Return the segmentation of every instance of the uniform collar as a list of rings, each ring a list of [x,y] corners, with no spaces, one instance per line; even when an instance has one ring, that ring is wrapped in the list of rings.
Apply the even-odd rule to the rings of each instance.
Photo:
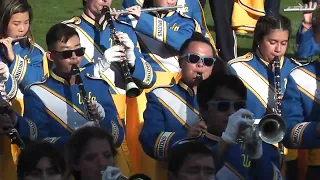
[[[175,12],[176,11],[169,11],[171,12],[159,14],[158,12],[153,13],[156,17],[161,18],[168,17],[172,16]]]
[[[59,76],[56,74],[55,73],[53,69],[51,72],[50,70],[50,76],[55,80],[65,85],[69,85],[68,86],[70,85],[69,82],[68,82],[63,78]]]
[[[95,20],[90,17],[84,12],[83,12],[81,16],[81,17],[91,25],[95,27],[96,22],[95,21]],[[104,25],[103,23],[103,31],[105,29],[108,23],[108,21],[105,21]]]
[[[264,58],[258,49],[257,51],[256,49],[256,54],[263,64],[264,64],[268,67],[270,64],[270,62],[264,59]],[[282,68],[284,61],[284,56],[280,57],[280,68]]]
[[[194,96],[195,94],[192,88],[188,87],[188,84],[187,86],[184,82],[183,83],[181,79],[178,83],[179,86],[186,91],[187,91],[190,96]]]

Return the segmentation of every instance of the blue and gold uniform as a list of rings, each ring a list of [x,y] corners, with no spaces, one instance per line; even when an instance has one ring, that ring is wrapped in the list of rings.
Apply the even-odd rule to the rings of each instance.
[[[198,0],[178,0],[177,3],[177,5],[181,5],[185,7],[183,8],[178,8],[177,11],[187,15],[188,16],[196,20],[199,24],[200,25],[202,34],[209,39],[215,50],[215,44],[210,32],[207,27],[204,12],[200,3]],[[124,0],[122,6],[124,8],[128,8],[135,5],[139,5],[139,6],[143,7],[144,0]],[[136,21],[134,24],[133,22],[135,21],[134,17],[130,15],[131,16],[129,16],[132,21],[132,24],[135,25]]]
[[[264,60],[258,51],[256,54],[250,53],[230,61],[228,63],[233,74],[237,75],[240,78],[247,88],[247,93],[246,108],[254,114],[254,118],[258,119],[262,118],[266,114],[272,113],[276,105],[275,100],[274,91],[275,77],[273,69],[271,64]],[[289,59],[285,57],[281,57],[280,60],[281,83],[281,88],[282,92],[285,92],[288,77],[291,70],[300,65],[299,63],[292,59]],[[289,151],[285,148],[285,157],[286,161],[289,161],[297,159],[297,151]]]
[[[34,84],[26,89],[24,99],[26,106],[24,116],[24,120],[19,121],[19,129],[22,136],[30,137],[30,139],[43,139],[56,144],[58,148],[63,148],[65,144],[72,132],[83,125],[88,122],[85,118],[85,114],[82,100],[79,91],[78,85],[74,85],[70,86],[64,79],[55,74],[54,70],[50,73],[50,77],[43,82]],[[122,146],[125,138],[123,128],[119,120],[117,111],[114,102],[110,93],[110,88],[105,81],[92,75],[93,64],[83,70],[80,74],[83,80],[86,91],[89,99],[94,100],[101,104],[105,111],[106,118],[101,122],[101,126],[109,130],[113,137],[118,151],[122,151]]]
[[[319,61],[315,61],[309,64],[295,68],[290,74],[288,78],[287,89],[284,95],[282,102],[282,115],[286,123],[287,129],[285,138],[284,143],[288,148],[301,149],[307,149],[308,163],[309,166],[320,166],[320,157],[319,150],[320,146],[320,142],[317,131],[317,124],[319,121],[320,110],[319,99],[319,88],[320,66]]]
[[[320,53],[320,49],[319,45],[315,42],[311,28],[304,32],[302,32],[302,30],[303,26],[301,24],[296,35],[296,46],[297,48],[296,53],[298,57],[303,58],[308,58],[308,57],[317,55]]]
[[[281,158],[276,146],[264,143],[262,145],[263,149],[263,153],[262,157],[258,160],[251,160],[247,152],[239,144],[229,145],[228,149],[225,154],[222,164],[216,164],[216,171],[217,169],[216,177],[219,179],[245,180],[257,179],[262,180],[282,180],[283,178],[279,169],[281,169]],[[220,138],[217,136],[210,134],[209,138],[205,137],[198,140],[205,143],[215,151]]]

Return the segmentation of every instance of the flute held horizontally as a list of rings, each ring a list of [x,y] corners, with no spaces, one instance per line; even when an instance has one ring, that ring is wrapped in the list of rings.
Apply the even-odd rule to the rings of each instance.
[[[179,8],[184,8],[184,6],[180,5],[176,6],[166,7],[159,7],[145,8],[141,9],[141,12],[151,12],[166,11],[173,11]],[[125,10],[117,10],[115,11],[111,11],[110,14],[113,15],[117,15],[122,14],[120,15],[125,15],[129,14],[129,11]]]
[[[317,7],[312,7],[296,6],[289,6],[289,7],[284,9],[284,12],[310,12],[314,11]]]

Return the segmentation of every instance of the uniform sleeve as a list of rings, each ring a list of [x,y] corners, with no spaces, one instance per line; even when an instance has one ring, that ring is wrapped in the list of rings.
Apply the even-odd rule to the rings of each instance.
[[[156,74],[153,70],[151,65],[146,61],[145,61],[141,52],[139,44],[137,40],[137,37],[134,31],[131,32],[133,33],[129,36],[135,45],[136,45],[134,51],[136,58],[135,63],[135,67],[134,65],[132,76],[139,87],[139,88],[144,89],[150,88],[155,84],[156,78]]]
[[[296,36],[297,52],[297,56],[301,58],[307,58],[311,56],[318,55],[320,51],[320,49],[318,45],[315,41],[312,33],[312,29],[311,28],[304,32],[302,32],[302,26],[301,24],[297,32]]]
[[[176,142],[186,137],[186,133],[178,132],[170,132],[166,131],[166,127],[165,122],[171,120],[165,119],[164,113],[164,109],[163,105],[159,102],[158,98],[152,93],[147,94],[147,105],[146,109],[144,113],[144,124],[140,133],[139,139],[143,149],[149,156],[157,160],[164,160],[168,157],[168,153],[171,149],[172,145]]]
[[[37,82],[41,80],[44,75],[43,64],[42,64],[44,56],[43,54],[38,48],[34,47],[34,49],[31,53],[24,57],[22,57],[18,54],[15,54],[15,58],[13,62],[9,65],[9,70],[12,75],[17,81],[22,90],[27,86],[35,82]]]
[[[56,145],[57,147],[58,148],[62,150],[70,136],[51,137],[50,134],[51,128],[49,120],[50,120],[49,114],[46,112],[48,111],[40,99],[32,90],[29,89],[25,91],[24,98],[24,107],[25,107],[23,119],[22,118],[19,122],[19,128],[21,136],[24,137],[30,138],[31,140],[36,139],[44,140],[52,143]]]
[[[311,149],[320,147],[320,138],[316,134],[316,122],[304,122],[305,119],[303,109],[304,109],[301,98],[301,92],[298,90],[297,85],[293,78],[290,75],[288,78],[287,86],[282,102],[282,116],[286,123],[286,132],[284,140],[284,145],[288,148],[296,148]]]
[[[122,7],[123,9],[128,8],[135,5],[138,5],[142,7],[143,3],[139,0],[124,0],[122,4]]]
[[[188,8],[192,8],[192,18],[194,18],[198,23],[201,29],[202,34],[212,43],[214,44],[214,42],[210,34],[208,33],[210,33],[207,28],[206,23],[206,21],[204,15],[203,10],[199,1],[200,0],[194,0],[194,5],[192,7],[188,7]]]
[[[168,23],[162,19],[151,15],[146,13],[141,13],[140,17],[136,26],[135,29],[136,30],[146,35],[164,43],[170,46],[176,50],[179,51],[181,46],[185,41],[191,37],[193,33],[196,29],[196,25],[195,21],[192,20],[187,18],[181,18],[181,24],[185,25],[181,25],[177,31],[170,29],[169,24],[170,23]]]
[[[13,78],[11,74],[10,73],[8,81],[6,81],[5,86],[6,93],[9,100],[13,99],[16,95],[18,90],[18,85],[17,81]]]

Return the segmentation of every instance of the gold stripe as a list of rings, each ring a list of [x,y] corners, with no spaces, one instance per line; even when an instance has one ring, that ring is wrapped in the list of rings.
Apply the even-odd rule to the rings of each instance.
[[[274,90],[273,86],[271,86],[267,80],[261,75],[253,68],[251,66],[244,62],[241,62],[242,64],[246,66],[251,70],[259,77],[270,87],[273,92]]]
[[[27,64],[28,64],[25,60],[23,70],[21,74],[21,76],[19,82],[20,84],[22,80],[23,80],[27,70]]]
[[[44,76],[48,76],[49,75],[49,71],[48,60],[46,54],[46,52],[43,56],[43,66]]]
[[[169,143],[171,139],[175,133],[173,132],[172,132],[167,139],[165,146],[165,156],[164,156],[166,160],[168,157],[168,153]]]
[[[85,115],[81,110],[68,100],[55,92],[52,90],[43,85],[38,85],[49,92],[58,98],[65,102],[76,110],[80,115],[84,117],[84,120],[85,118],[86,120]]]
[[[154,22],[154,26],[152,27],[155,27],[153,31],[153,39],[156,39],[156,36],[157,32],[156,34],[157,28],[157,18],[155,17],[153,17]]]
[[[140,0],[136,0],[137,4],[142,7],[143,5],[143,4]]]
[[[71,133],[74,131],[66,124],[57,116],[51,111],[47,108],[45,108],[45,111],[53,118],[59,123],[66,129]]]
[[[109,85],[116,93],[116,94],[120,94],[120,92],[118,90],[108,78],[102,73],[100,73],[101,78],[106,81]]]
[[[181,117],[177,115],[174,110],[171,110],[173,109],[162,100],[159,98],[158,97],[159,102],[168,110],[169,110],[174,117],[181,123],[181,125],[188,129],[189,127],[189,126],[184,120],[180,118]]]
[[[95,21],[88,16],[83,12],[81,16],[81,17],[87,21],[89,23],[94,26],[95,25]]]
[[[158,152],[158,148],[159,142],[162,136],[165,132],[161,132],[158,137],[154,146],[154,155],[157,157],[159,157]]]
[[[12,78],[14,78],[14,74],[16,73],[19,62],[19,57],[17,53],[15,56],[15,61],[16,61],[14,65],[14,67],[11,73],[13,75]]]
[[[195,113],[198,115],[199,115],[199,111],[197,110],[193,107],[187,102],[177,94],[173,91],[167,88],[163,88],[173,94],[175,96],[186,105]]]
[[[242,176],[241,175],[237,170],[232,167],[229,163],[226,162],[224,163],[225,167],[226,167],[231,171],[239,178],[242,180],[244,180],[246,179]]]
[[[320,81],[320,78],[315,75],[309,71],[303,68],[298,68],[309,75],[315,79],[319,81]]]
[[[312,95],[307,91],[303,88],[301,86],[297,85],[297,88],[303,93],[311,99],[317,103],[320,103],[320,100],[315,97]]]
[[[163,22],[163,43],[166,44],[167,42],[166,43],[167,39],[166,37],[167,35],[167,24],[164,20]]]
[[[64,84],[69,86],[70,84],[64,79],[60,77],[53,72],[51,70],[50,75],[51,77],[56,80]]]

